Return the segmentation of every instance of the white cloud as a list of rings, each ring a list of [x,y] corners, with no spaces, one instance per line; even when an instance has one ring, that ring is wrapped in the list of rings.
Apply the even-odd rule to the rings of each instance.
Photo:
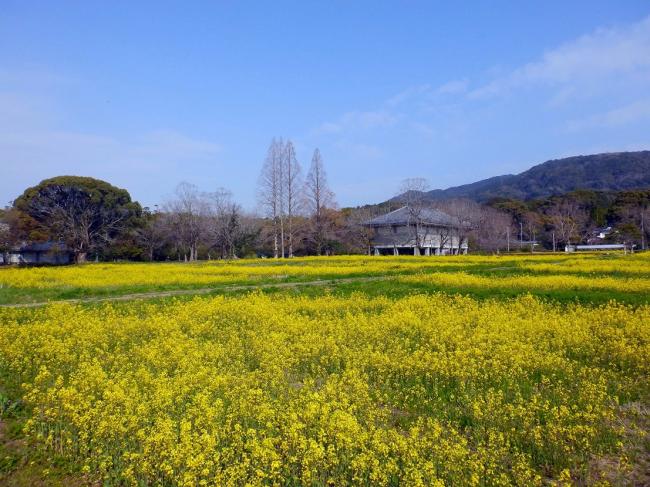
[[[357,136],[368,133],[381,128],[394,127],[400,124],[406,124],[415,131],[428,138],[432,137],[437,131],[430,125],[423,122],[412,120],[401,112],[408,108],[411,113],[418,110],[431,110],[432,104],[435,105],[441,97],[456,96],[466,92],[470,81],[464,78],[447,82],[437,87],[425,84],[409,87],[386,100],[381,109],[365,111],[352,111],[344,113],[338,120],[325,122],[312,131],[310,135],[314,136],[327,135],[336,135],[344,139],[350,136]],[[377,151],[365,151],[369,154]],[[415,101],[416,107],[412,106]]]
[[[314,135],[323,134],[338,134],[353,131],[366,131],[371,129],[390,126],[397,122],[398,116],[385,110],[379,110],[375,111],[352,111],[344,114],[336,121],[323,123],[313,131]]]
[[[515,69],[505,75],[498,77],[487,84],[470,92],[469,97],[476,98],[504,94],[515,88],[532,84],[565,85],[573,86],[581,82],[597,83],[608,77],[619,77],[625,75],[647,76],[650,69],[650,16],[637,23],[605,29],[601,28],[592,33],[544,53],[540,59]]]
[[[314,130],[314,133],[319,134],[337,133],[342,132],[343,128],[341,124],[333,122],[325,122]]]
[[[351,159],[374,160],[381,158],[383,155],[382,149],[375,145],[358,142],[354,142],[347,140],[342,140],[334,144],[336,148],[346,153]]]
[[[386,101],[386,105],[390,107],[394,107],[401,104],[406,101],[415,97],[418,97],[423,94],[429,93],[432,87],[428,84],[424,84],[422,85],[410,87],[393,96]]]
[[[74,86],[78,84],[80,80],[70,76],[65,76],[59,73],[55,73],[35,67],[30,67],[19,69],[9,69],[0,67],[0,85],[7,87],[16,87],[24,89],[27,87],[49,87]]]
[[[30,168],[57,170],[72,169],[83,171],[115,172],[117,170],[126,170],[136,172],[146,168],[163,171],[173,166],[181,166],[186,163],[215,157],[219,151],[219,146],[211,142],[195,139],[183,134],[169,130],[148,132],[131,138],[119,138],[81,132],[49,130],[51,131],[27,131],[15,133],[0,132],[0,152],[5,160],[9,162],[9,172],[22,172]]]
[[[509,70],[489,70],[486,74],[488,82],[480,85],[468,78],[460,77],[439,85],[421,84],[408,87],[386,100],[378,101],[376,110],[346,112],[336,120],[325,122],[310,134],[314,136],[329,136],[337,149],[346,151],[349,159],[379,160],[396,144],[408,143],[457,148],[492,138],[490,124],[525,134],[524,124],[535,128],[530,137],[535,145],[534,132],[545,131],[546,137],[559,136],[563,129],[569,132],[598,128],[629,127],[637,131],[641,124],[650,119],[650,101],[647,88],[650,84],[650,16],[636,23],[599,29],[545,52],[532,61]],[[621,146],[636,133],[628,136],[612,135],[611,142],[619,141]],[[618,106],[615,110],[603,111],[605,107]],[[503,104],[507,97],[510,104]],[[559,144],[557,150],[564,150]]]
[[[470,81],[466,78],[461,79],[451,80],[433,88],[430,84],[424,84],[410,87],[389,98],[384,104],[391,109],[415,100],[420,101],[423,99],[431,101],[444,96],[464,94],[468,89]]]
[[[607,128],[620,126],[648,120],[650,121],[650,99],[642,99],[615,109],[593,115],[589,117],[568,122],[567,127],[569,131],[576,131],[591,128],[605,127]]]
[[[469,79],[461,79],[459,80],[453,80],[446,83],[440,86],[435,90],[436,94],[443,95],[449,95],[465,93],[469,86]]]
[[[172,129],[157,129],[127,136],[109,135],[87,131],[60,128],[62,116],[56,109],[55,99],[37,92],[31,97],[28,93],[0,91],[0,113],[4,114],[0,122],[0,152],[2,156],[3,172],[0,181],[0,207],[17,196],[19,192],[45,178],[63,174],[86,175],[109,180],[113,183],[133,190],[133,196],[150,193],[151,184],[167,185],[169,179],[178,179],[179,175],[189,173],[191,167],[201,167],[205,165],[217,165],[220,146],[214,142],[200,139]]]
[[[197,139],[173,130],[158,130],[146,133],[139,137],[132,149],[133,154],[138,156],[173,159],[181,159],[188,158],[192,159],[213,157],[220,151],[220,147],[217,143]]]
[[[141,199],[143,195],[151,195],[151,187],[161,186],[160,192],[184,177],[189,178],[206,172],[200,168],[208,166],[219,167],[219,146],[211,142],[193,138],[181,133],[168,130],[151,132],[129,138],[120,138],[76,132],[52,130],[16,133],[0,133],[0,148],[5,164],[0,189],[3,200],[13,199],[21,189],[32,185],[45,178],[63,174],[84,175],[105,179],[119,186],[128,188],[134,197]],[[148,200],[147,204],[156,203]]]

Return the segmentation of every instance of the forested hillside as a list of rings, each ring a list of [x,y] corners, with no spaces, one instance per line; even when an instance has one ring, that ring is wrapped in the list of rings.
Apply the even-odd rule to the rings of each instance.
[[[629,152],[607,153],[572,157],[547,161],[517,175],[502,175],[472,183],[443,190],[438,189],[426,192],[426,199],[439,200],[459,198],[467,198],[480,202],[486,202],[494,198],[510,198],[524,200],[548,197],[580,189],[607,191],[615,191],[650,188],[650,151]]]

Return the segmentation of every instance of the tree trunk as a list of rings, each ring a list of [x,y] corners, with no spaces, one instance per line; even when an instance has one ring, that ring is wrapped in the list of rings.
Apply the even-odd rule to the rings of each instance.
[[[274,217],[274,257],[276,260],[279,256],[278,243],[278,230],[277,217]]]
[[[293,235],[292,222],[292,218],[293,217],[289,216],[288,225],[288,244],[289,258],[293,258]]]
[[[281,257],[285,259],[285,247],[284,226],[284,222],[282,216],[280,219],[280,233],[281,253]]]
[[[87,253],[84,251],[80,251],[76,253],[75,254],[74,259],[76,264],[81,264],[87,262]]]

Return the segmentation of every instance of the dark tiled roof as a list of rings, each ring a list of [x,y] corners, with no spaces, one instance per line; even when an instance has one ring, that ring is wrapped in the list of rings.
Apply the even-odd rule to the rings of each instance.
[[[414,221],[414,216],[407,206],[380,216],[366,222],[365,225],[370,226],[405,225]],[[437,225],[442,226],[451,226],[457,224],[455,219],[449,215],[439,210],[424,208],[419,211],[418,217],[423,224]]]
[[[49,242],[37,243],[33,243],[22,245],[17,251],[24,252],[62,252],[68,250],[65,244],[57,242],[53,242]]]

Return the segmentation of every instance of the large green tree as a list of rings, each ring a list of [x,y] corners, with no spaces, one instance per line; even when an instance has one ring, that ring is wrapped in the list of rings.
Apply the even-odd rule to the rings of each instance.
[[[141,213],[141,206],[136,202],[132,201],[128,191],[116,187],[104,181],[87,177],[61,176],[45,180],[33,187],[27,189],[14,203],[15,209],[24,214],[31,223],[30,235],[38,234],[41,239],[43,235],[50,239],[65,242],[75,255],[75,261],[80,263],[85,261],[89,252],[99,251],[136,224]]]

